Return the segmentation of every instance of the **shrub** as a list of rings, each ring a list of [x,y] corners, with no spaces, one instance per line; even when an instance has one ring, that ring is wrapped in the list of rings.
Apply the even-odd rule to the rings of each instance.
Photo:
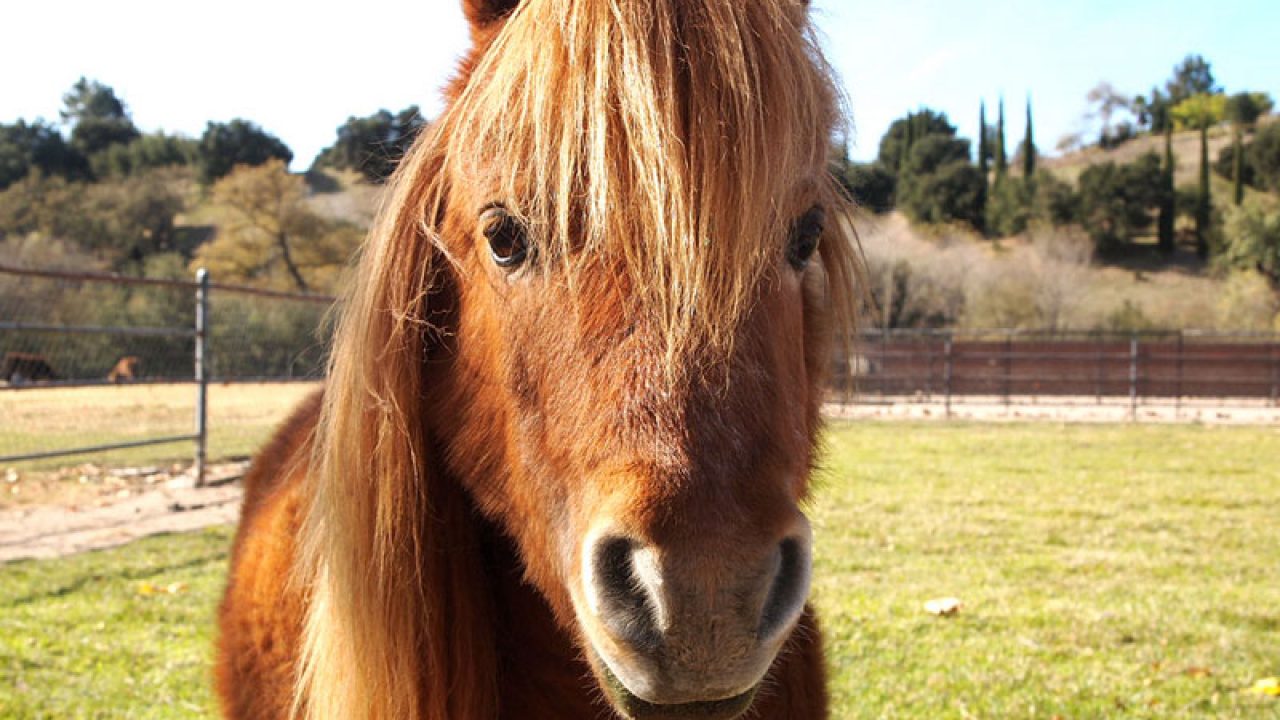
[[[1099,251],[1105,252],[1115,249],[1128,242],[1152,224],[1154,211],[1158,208],[1163,192],[1163,179],[1160,157],[1151,151],[1131,164],[1122,166],[1112,163],[1106,163],[1088,167],[1079,178],[1079,210],[1081,222],[1092,237]]]
[[[837,170],[837,178],[846,192],[859,206],[878,214],[887,212],[893,208],[896,182],[892,173],[878,163],[870,164],[861,164],[851,163]]]
[[[1261,272],[1275,282],[1280,282],[1280,207],[1272,200],[1259,198],[1249,198],[1243,205],[1228,209],[1223,234],[1223,249],[1220,262],[1231,268]]]
[[[1157,323],[1147,316],[1141,305],[1129,299],[1125,299],[1122,304],[1107,315],[1100,329],[1108,332],[1119,333],[1139,333],[1148,332],[1158,329]]]
[[[1274,320],[1280,310],[1280,300],[1267,278],[1254,270],[1237,270],[1227,278],[1216,304],[1215,327],[1225,330],[1254,331],[1264,332],[1272,330]]]
[[[1260,128],[1246,151],[1247,162],[1254,174],[1257,187],[1273,192],[1280,192],[1280,122],[1272,122]]]

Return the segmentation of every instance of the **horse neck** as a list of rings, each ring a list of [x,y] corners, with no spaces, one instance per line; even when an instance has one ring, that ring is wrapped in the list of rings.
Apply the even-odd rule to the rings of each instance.
[[[495,634],[499,666],[500,710],[502,718],[551,718],[600,716],[604,706],[597,703],[599,696],[591,680],[590,667],[582,660],[582,652],[556,621],[550,607],[534,587],[523,579],[523,566],[513,542],[487,521],[483,531],[485,560],[490,577],[495,609]]]

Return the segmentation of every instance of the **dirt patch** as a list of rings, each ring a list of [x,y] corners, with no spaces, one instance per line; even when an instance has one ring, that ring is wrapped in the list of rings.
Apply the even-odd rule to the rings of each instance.
[[[27,558],[50,558],[121,545],[148,535],[194,530],[213,525],[237,522],[243,491],[239,481],[247,468],[248,462],[218,464],[208,469],[206,487],[195,488],[191,470],[155,472],[150,468],[104,471],[97,475],[82,474],[85,483],[56,481],[42,503],[13,505],[0,509],[0,563]],[[5,481],[6,489],[24,487],[21,481]],[[81,465],[71,470],[84,473],[95,468]],[[28,493],[37,499],[39,490]]]

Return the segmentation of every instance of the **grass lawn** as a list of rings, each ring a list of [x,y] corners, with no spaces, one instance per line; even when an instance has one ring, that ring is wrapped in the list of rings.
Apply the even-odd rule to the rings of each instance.
[[[1240,692],[1259,678],[1280,673],[1280,431],[1258,428],[861,423],[835,425],[813,515],[818,541],[814,599],[822,614],[831,666],[834,718],[1280,717],[1280,700]],[[213,714],[208,678],[213,614],[225,569],[228,529],[150,539],[119,549],[61,560],[0,565],[0,718],[187,717]],[[925,600],[956,595],[965,605],[956,617],[938,619],[922,610]],[[176,595],[139,593],[143,582],[188,584]]]
[[[815,599],[824,616],[837,718],[917,718],[1280,717],[1280,700],[1240,693],[1259,678],[1280,674],[1280,432],[1274,429],[1132,426],[859,424],[837,426],[830,438],[829,468],[815,506],[818,542]],[[957,596],[965,608],[953,618],[935,618],[921,609],[925,600]]]
[[[0,566],[0,719],[41,718],[183,718],[216,716],[209,671],[214,611],[223,584],[231,529],[217,528],[195,533],[152,537],[115,550],[90,553],[55,561],[23,561]],[[186,583],[179,593],[144,593],[144,583],[164,588],[174,583]]]

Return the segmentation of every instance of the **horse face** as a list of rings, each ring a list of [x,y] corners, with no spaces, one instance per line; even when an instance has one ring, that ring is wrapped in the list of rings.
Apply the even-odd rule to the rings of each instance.
[[[583,647],[613,706],[633,717],[733,717],[743,711],[793,629],[809,591],[811,532],[799,505],[805,494],[817,427],[821,365],[827,354],[818,302],[823,270],[812,254],[823,223],[821,209],[801,191],[792,211],[791,231],[773,239],[776,258],[758,279],[751,305],[732,328],[732,351],[693,348],[679,355],[674,373],[662,334],[614,258],[579,258],[572,280],[540,254],[538,240],[497,197],[459,195],[452,200],[447,238],[455,261],[458,304],[450,359],[449,406],[462,409],[450,436],[449,460],[480,508],[513,538],[526,564],[526,578],[541,591],[560,623]]]

